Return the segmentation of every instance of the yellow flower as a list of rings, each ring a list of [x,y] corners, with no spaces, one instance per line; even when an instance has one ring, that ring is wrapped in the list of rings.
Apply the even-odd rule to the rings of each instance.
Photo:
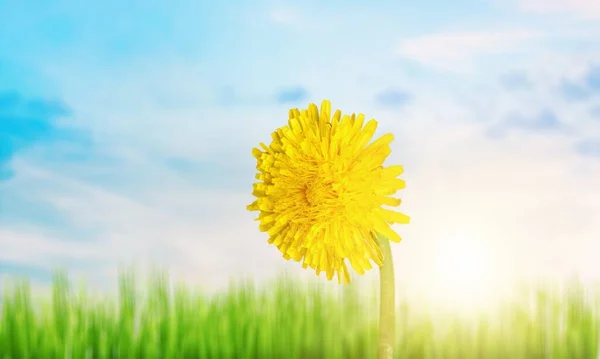
[[[369,144],[377,127],[377,121],[371,120],[363,127],[365,115],[343,115],[339,109],[331,116],[331,103],[325,99],[319,111],[315,104],[310,104],[307,110],[290,109],[288,125],[277,129],[272,135],[272,143],[268,146],[261,142],[262,151],[254,147],[252,154],[257,160],[257,173],[253,194],[258,199],[246,208],[252,211],[259,211],[260,230],[269,234],[269,243],[274,244],[282,253],[285,259],[303,260],[303,268],[312,267],[318,276],[323,270],[330,281],[336,272],[339,282],[349,283],[350,279],[345,258],[359,275],[372,268],[370,260],[381,266],[383,262],[383,256],[377,241],[377,233],[397,243],[402,239],[390,227],[391,223],[409,223],[409,216],[382,207],[382,205],[399,206],[402,200],[390,197],[405,186],[405,182],[397,177],[403,173],[403,166],[383,167],[383,162],[391,151],[389,145],[393,138],[393,134],[386,134]]]

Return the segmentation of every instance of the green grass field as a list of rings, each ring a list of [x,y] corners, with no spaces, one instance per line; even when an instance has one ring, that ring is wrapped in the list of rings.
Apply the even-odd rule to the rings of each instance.
[[[355,286],[332,290],[338,284],[326,283],[320,285],[301,282],[281,277],[274,283],[258,288],[249,282],[232,284],[228,290],[209,296],[182,286],[169,287],[166,276],[156,275],[147,287],[134,285],[134,276],[127,274],[120,277],[118,297],[91,297],[80,288],[70,288],[65,274],[57,274],[48,297],[33,296],[26,281],[15,281],[4,291],[0,316],[0,359],[101,358],[250,358],[363,359],[376,357],[377,315],[377,297],[365,298]],[[522,287],[519,296],[483,313],[469,315],[441,312],[419,301],[404,300],[399,303],[397,316],[398,328],[395,358],[458,358],[535,359],[539,358],[596,359],[599,334],[598,306],[600,297],[586,294],[586,289],[574,281],[565,291],[551,286]]]

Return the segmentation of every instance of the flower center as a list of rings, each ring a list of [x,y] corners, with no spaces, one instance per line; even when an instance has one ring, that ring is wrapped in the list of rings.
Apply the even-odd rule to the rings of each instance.
[[[331,180],[322,180],[307,184],[304,187],[304,194],[305,198],[309,205],[314,206],[326,207],[332,204],[340,204],[336,202],[340,199],[340,192]]]

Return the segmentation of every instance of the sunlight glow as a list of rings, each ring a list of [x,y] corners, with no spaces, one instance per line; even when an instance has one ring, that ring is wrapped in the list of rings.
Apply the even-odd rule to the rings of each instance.
[[[433,278],[430,290],[439,294],[438,301],[442,304],[448,304],[454,307],[458,306],[470,308],[486,305],[498,295],[498,281],[499,267],[494,265],[492,253],[483,240],[468,237],[464,235],[450,236],[436,246],[434,254]]]

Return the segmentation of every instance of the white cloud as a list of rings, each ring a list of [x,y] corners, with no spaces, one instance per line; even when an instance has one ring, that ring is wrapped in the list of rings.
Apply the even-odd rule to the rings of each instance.
[[[524,45],[529,41],[537,39],[541,36],[537,31],[523,29],[516,30],[493,32],[442,33],[427,35],[406,39],[402,41],[397,51],[397,55],[437,69],[455,71],[467,71],[472,70],[475,61],[479,56],[489,54],[509,53],[523,49]]]
[[[518,4],[523,10],[541,13],[556,13],[560,14],[569,13],[577,15],[583,18],[592,19],[600,19],[600,3],[596,0],[518,0]]]
[[[291,26],[301,28],[305,26],[305,21],[302,20],[301,14],[297,11],[293,11],[289,9],[274,9],[269,14],[270,18],[274,23],[287,26]]]
[[[264,235],[259,232],[252,220],[253,214],[246,212],[245,207],[251,200],[250,194],[227,191],[204,190],[195,186],[185,186],[176,180],[161,182],[160,189],[154,181],[149,192],[143,194],[141,200],[113,192],[98,184],[88,183],[45,169],[43,165],[33,167],[21,161],[16,161],[15,168],[17,175],[10,183],[10,190],[30,195],[38,201],[49,205],[66,216],[71,226],[96,228],[96,234],[88,238],[57,237],[50,231],[33,223],[25,227],[7,225],[0,233],[0,247],[5,248],[0,255],[0,260],[50,268],[62,264],[73,266],[75,271],[84,262],[95,268],[115,268],[120,265],[138,264],[144,268],[152,264],[165,265],[177,274],[195,277],[195,282],[211,287],[227,282],[228,276],[244,273],[251,275],[256,271],[261,272],[271,263],[264,258],[273,258],[273,248],[268,248]]]
[[[334,30],[336,27],[345,22],[346,18],[338,15],[339,13],[330,11],[319,5],[320,12],[316,12],[312,9],[308,9],[304,7],[277,7],[268,11],[268,17],[269,21],[277,26],[305,32],[309,31],[313,33],[316,31],[320,32]]]

